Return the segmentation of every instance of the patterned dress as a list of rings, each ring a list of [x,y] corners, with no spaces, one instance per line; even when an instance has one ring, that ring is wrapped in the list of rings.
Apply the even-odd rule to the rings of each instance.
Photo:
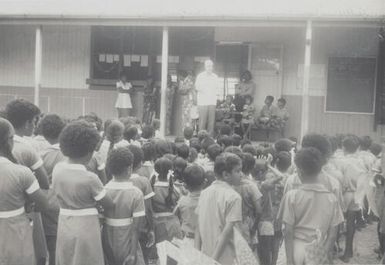
[[[189,74],[184,80],[180,81],[179,90],[179,94],[181,95],[182,99],[182,123],[180,123],[184,126],[192,126],[192,123],[191,110],[194,104],[194,98],[196,97],[194,87],[194,83],[193,79]]]

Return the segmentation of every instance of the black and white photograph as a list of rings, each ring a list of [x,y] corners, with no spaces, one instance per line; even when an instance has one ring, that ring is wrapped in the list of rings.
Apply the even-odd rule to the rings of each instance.
[[[385,264],[385,0],[110,0],[0,0],[0,265],[288,265]]]

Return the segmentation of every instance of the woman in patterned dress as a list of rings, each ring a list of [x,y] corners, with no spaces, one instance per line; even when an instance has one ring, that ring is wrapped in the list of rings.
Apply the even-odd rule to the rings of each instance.
[[[182,100],[181,102],[182,106],[182,123],[181,121],[182,126],[187,127],[191,127],[192,125],[191,109],[192,109],[196,97],[194,88],[194,84],[193,77],[185,71],[182,69],[179,73],[180,80],[179,83],[179,89],[178,91],[181,96]]]

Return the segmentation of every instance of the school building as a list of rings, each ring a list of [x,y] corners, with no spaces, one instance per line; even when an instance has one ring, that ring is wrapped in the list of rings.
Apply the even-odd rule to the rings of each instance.
[[[216,72],[223,82],[218,98],[232,92],[242,70],[250,69],[257,87],[254,103],[261,109],[266,94],[286,98],[290,116],[285,135],[299,137],[308,131],[328,134],[349,133],[368,135],[378,139],[385,135],[381,120],[383,108],[381,97],[384,90],[384,57],[381,52],[381,43],[385,37],[382,29],[385,25],[385,0],[242,0],[238,1],[218,0],[185,2],[168,0],[114,1],[93,0],[63,1],[41,0],[6,0],[0,2],[0,107],[13,98],[22,97],[36,102],[44,112],[55,112],[70,118],[93,111],[105,118],[117,116],[114,105],[116,99],[115,84],[120,72],[125,72],[134,83],[135,92],[133,96],[134,114],[141,117],[143,110],[143,89],[148,75],[154,76],[164,92],[168,73],[174,79],[178,69],[198,72],[202,70],[204,59],[213,58]],[[177,97],[174,103],[174,134],[180,133],[180,103]]]

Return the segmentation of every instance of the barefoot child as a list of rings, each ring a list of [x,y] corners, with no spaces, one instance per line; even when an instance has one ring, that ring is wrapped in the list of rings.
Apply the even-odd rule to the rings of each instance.
[[[99,219],[96,204],[99,203],[107,211],[113,208],[113,203],[109,195],[107,195],[103,185],[96,174],[86,170],[86,165],[88,164],[99,141],[100,137],[96,129],[87,123],[77,121],[69,124],[64,128],[60,136],[60,148],[63,154],[68,157],[67,161],[57,164],[54,169],[52,174],[53,182],[53,189],[57,196],[60,207],[58,226],[56,252],[56,264],[77,265],[75,264],[90,265],[104,265],[104,260],[101,240]]]
[[[242,221],[242,201],[241,197],[230,185],[239,185],[242,173],[242,161],[236,154],[225,153],[217,157],[214,170],[217,178],[212,184],[201,193],[196,211],[198,218],[197,228],[195,234],[195,246],[204,253],[224,265],[232,265],[236,259],[235,248],[233,242],[233,232],[234,226]]]
[[[285,195],[280,209],[284,226],[284,235],[287,260],[287,264],[303,265],[304,264],[331,264],[328,255],[335,241],[335,239],[338,225],[344,220],[337,199],[334,194],[326,189],[317,179],[321,171],[323,164],[323,159],[321,153],[315,148],[310,147],[301,149],[297,154],[295,158],[298,174],[303,184],[296,189],[288,191]]]
[[[126,264],[145,265],[142,252],[139,242],[140,223],[141,217],[145,216],[145,209],[143,193],[129,181],[132,170],[132,164],[134,159],[132,154],[128,148],[122,147],[110,152],[107,161],[107,166],[113,177],[111,181],[105,186],[107,192],[115,203],[115,209],[105,214],[106,220],[103,230],[103,243],[104,251],[108,264]]]

